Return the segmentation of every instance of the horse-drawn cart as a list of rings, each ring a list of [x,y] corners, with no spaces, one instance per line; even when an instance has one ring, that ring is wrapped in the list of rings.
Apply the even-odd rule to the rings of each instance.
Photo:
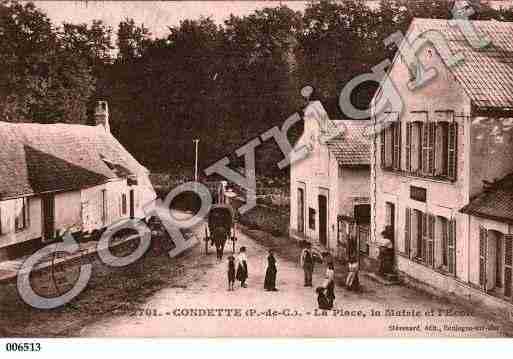
[[[235,254],[235,243],[237,240],[235,233],[235,211],[230,205],[224,204],[217,204],[212,206],[208,216],[208,224],[205,229],[205,253],[208,254],[208,246],[216,246],[217,259],[222,259],[224,248],[226,241],[231,240],[232,242],[232,250]]]

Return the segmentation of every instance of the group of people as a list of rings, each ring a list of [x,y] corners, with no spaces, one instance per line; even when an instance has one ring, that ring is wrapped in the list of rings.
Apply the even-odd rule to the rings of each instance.
[[[301,252],[300,259],[300,264],[304,272],[304,287],[313,287],[313,274],[316,261],[323,262],[323,256],[326,263],[326,272],[324,281],[322,285],[316,288],[317,298],[319,308],[325,310],[330,310],[333,308],[335,299],[335,274],[333,261],[329,255],[324,256],[312,248],[311,243],[307,242]],[[246,281],[248,277],[248,268],[246,252],[246,247],[242,246],[236,259],[232,254],[228,258],[228,290],[233,292],[236,279],[240,283],[240,288],[247,288]],[[264,289],[267,291],[277,291],[276,285],[277,269],[274,251],[270,248],[267,259],[266,273],[264,283]],[[358,260],[357,256],[351,255],[348,265],[348,272],[345,283],[348,290],[359,291],[360,287],[358,272],[359,268]]]
[[[335,298],[334,265],[333,261],[329,255],[325,256],[326,259],[327,267],[324,281],[322,285],[316,288],[317,298],[319,309],[327,310],[331,310],[334,304]],[[322,263],[323,256],[312,248],[311,243],[307,242],[304,246],[300,258],[300,264],[304,272],[304,287],[313,287],[312,280],[316,259]],[[360,288],[358,273],[359,268],[358,259],[356,256],[351,256],[348,265],[348,274],[346,278],[346,286],[349,290],[358,291]]]
[[[248,269],[246,253],[246,247],[242,246],[239,251],[240,251],[237,260],[232,254],[228,258],[228,290],[233,292],[234,288],[235,280],[239,280],[241,288],[247,288],[246,281],[248,277]]]
[[[237,259],[231,254],[228,258],[228,290],[233,292],[236,279],[240,283],[241,288],[247,288],[246,281],[248,277],[248,267],[246,253],[246,249],[243,245],[240,249],[240,252]],[[276,284],[276,277],[277,273],[276,260],[273,250],[271,248],[267,257],[267,265],[266,274],[264,282],[264,289],[268,291],[277,291]]]

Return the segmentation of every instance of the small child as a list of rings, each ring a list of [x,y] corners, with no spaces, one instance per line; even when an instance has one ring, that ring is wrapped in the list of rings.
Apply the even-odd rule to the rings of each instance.
[[[228,289],[229,291],[233,291],[234,290],[235,274],[235,257],[232,255],[231,254],[228,258],[228,285],[229,285]]]
[[[317,298],[319,309],[324,310],[328,310],[332,309],[325,294],[325,288],[321,287],[317,287],[316,289],[317,295],[318,293],[318,298]]]

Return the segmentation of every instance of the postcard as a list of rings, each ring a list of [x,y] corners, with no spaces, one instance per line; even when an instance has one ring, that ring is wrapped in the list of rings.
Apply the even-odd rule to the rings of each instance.
[[[6,352],[41,351],[37,338],[216,338],[471,337],[512,337],[513,331],[513,2],[509,1],[357,0],[331,1],[9,1],[0,2],[0,270],[0,337],[8,339]]]

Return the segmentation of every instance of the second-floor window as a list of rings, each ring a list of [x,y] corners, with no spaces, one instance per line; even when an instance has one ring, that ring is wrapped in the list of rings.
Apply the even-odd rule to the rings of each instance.
[[[456,180],[457,174],[457,142],[458,126],[456,122],[451,119],[442,121],[430,120],[427,112],[412,113],[413,120],[405,122],[405,134],[401,139],[401,122],[392,122],[381,134],[381,164],[384,169],[401,170],[413,175],[432,177],[443,179]],[[401,161],[402,146],[404,149],[404,161]]]
[[[381,161],[382,167],[391,169],[400,170],[401,168],[401,124],[399,121],[397,114],[388,114],[392,120],[391,121],[382,132],[381,137]]]

